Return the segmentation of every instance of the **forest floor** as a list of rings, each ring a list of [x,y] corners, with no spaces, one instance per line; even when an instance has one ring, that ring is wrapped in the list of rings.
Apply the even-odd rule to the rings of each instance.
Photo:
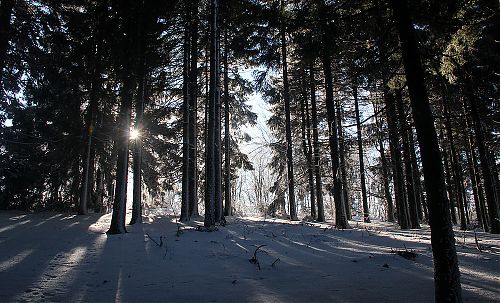
[[[195,227],[203,222],[192,221],[189,225],[177,224],[174,217],[155,212],[145,217],[142,225],[127,226],[128,234],[105,235],[111,216],[95,214],[85,216],[57,213],[27,213],[6,211],[0,213],[0,302],[111,302],[115,301],[132,302],[412,302],[433,302],[433,276],[429,229],[400,231],[392,224],[381,222],[367,224],[351,221],[352,229],[336,230],[331,225],[251,217],[229,218],[227,225],[214,232],[201,232]],[[473,231],[457,231],[456,236],[463,291],[464,302],[496,302],[500,296],[500,236],[477,232],[477,243]]]

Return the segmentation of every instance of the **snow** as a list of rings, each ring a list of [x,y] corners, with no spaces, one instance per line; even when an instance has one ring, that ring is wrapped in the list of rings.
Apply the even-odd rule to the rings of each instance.
[[[40,301],[57,302],[149,302],[153,301],[164,302],[433,302],[433,276],[429,229],[400,231],[392,224],[383,222],[365,223],[351,221],[352,230],[335,230],[331,225],[305,222],[290,222],[285,220],[253,217],[229,218],[227,226],[213,232],[198,231],[196,227],[202,224],[202,220],[177,225],[175,217],[153,209],[146,217],[143,225],[127,226],[129,233],[120,235],[105,235],[112,215],[93,214],[86,216],[57,213],[44,213],[0,212],[0,302]],[[460,264],[464,302],[496,302],[500,296],[500,236],[477,232],[478,242],[482,251],[478,251],[473,231],[457,231],[457,248]],[[418,254],[414,261],[403,258],[394,252],[407,250]],[[256,253],[258,265],[249,262],[257,247],[263,245]]]

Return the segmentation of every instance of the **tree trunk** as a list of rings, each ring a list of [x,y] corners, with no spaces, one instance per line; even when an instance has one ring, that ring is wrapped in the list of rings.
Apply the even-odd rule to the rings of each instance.
[[[224,36],[224,129],[225,127],[224,148],[225,155],[224,160],[225,160],[224,173],[224,195],[225,207],[224,216],[232,216],[231,189],[231,178],[230,145],[230,110],[229,103],[230,99],[229,92],[228,59],[228,55],[229,47],[228,49],[227,28],[227,24],[226,24]]]
[[[472,162],[470,143],[469,144],[469,148],[466,152],[467,159],[468,169],[471,181],[471,185],[473,192],[473,196],[476,212],[477,219],[479,228],[484,230],[483,218],[483,214],[481,208],[481,204],[479,200],[478,188],[477,185],[476,174],[473,163]]]
[[[118,156],[116,170],[116,181],[111,224],[107,234],[117,234],[127,232],[125,226],[125,222],[127,195],[127,189],[129,153],[129,133],[131,109],[133,93],[133,81],[132,76],[127,74],[125,72],[121,96],[122,100],[119,117],[118,137],[116,139],[118,150]]]
[[[0,92],[3,88],[2,83],[3,71],[5,66],[6,58],[8,47],[8,43],[10,39],[10,26],[11,18],[15,1],[16,0],[2,0],[0,4]],[[2,98],[1,94],[0,98]]]
[[[489,164],[487,148],[485,144],[484,131],[481,124],[481,120],[478,109],[477,101],[475,97],[470,79],[467,79],[466,88],[466,94],[469,101],[468,103],[476,140],[476,144],[479,152],[479,157],[481,169],[483,177],[484,186],[487,206],[488,206],[489,222],[490,232],[496,234],[500,234],[500,215],[498,201],[496,194],[496,183]]]
[[[456,212],[454,204],[455,199],[455,195],[456,193],[452,188],[453,183],[451,179],[451,169],[449,163],[448,156],[448,152],[446,146],[442,146],[442,156],[445,173],[446,188],[448,195],[450,206],[451,212],[451,216],[452,224],[457,224],[457,219]],[[439,140],[444,143],[444,137],[443,132],[444,131],[440,130]]]
[[[316,209],[314,180],[312,159],[311,136],[310,128],[311,128],[309,116],[309,109],[308,102],[307,93],[306,91],[301,99],[301,135],[303,152],[306,159],[308,180],[308,188],[310,196],[311,216],[313,220],[316,219]],[[305,86],[304,89],[308,89]]]
[[[333,83],[331,61],[331,47],[328,35],[328,32],[324,25],[322,34],[323,38],[322,58],[325,83],[326,96],[325,100],[327,109],[327,119],[329,131],[329,135],[330,155],[332,163],[333,188],[333,192],[335,208],[336,227],[340,229],[350,228],[346,216],[345,206],[342,202],[342,194],[341,190],[342,186],[339,176],[339,162],[338,137],[336,120],[335,105],[333,95]]]
[[[410,153],[412,164],[412,170],[414,185],[415,193],[415,197],[417,201],[417,206],[419,217],[420,219],[425,218],[425,221],[428,222],[428,211],[424,195],[423,194],[421,179],[421,176],[417,160],[415,148],[415,142],[413,136],[413,131],[410,127],[408,130],[408,137],[409,141]]]
[[[92,194],[94,167],[95,147],[92,141],[92,137],[98,112],[99,97],[101,93],[101,58],[103,27],[107,6],[103,4],[100,4],[94,17],[96,26],[94,35],[93,36],[93,42],[94,50],[91,64],[92,66],[92,76],[88,110],[86,117],[87,136],[83,172],[80,203],[79,210],[79,214],[87,214],[88,209],[88,196]]]
[[[189,198],[192,193],[189,192],[190,172],[190,161],[189,157],[190,153],[190,132],[189,128],[191,124],[189,120],[190,102],[189,82],[190,82],[189,76],[190,70],[190,45],[191,39],[190,35],[191,33],[190,29],[191,19],[191,6],[190,8],[191,1],[186,1],[184,26],[183,49],[183,101],[182,110],[183,140],[182,151],[183,155],[182,168],[182,187],[181,210],[180,221],[190,221],[189,204]]]
[[[379,132],[378,140],[381,163],[383,183],[384,190],[384,194],[387,204],[387,218],[388,222],[395,222],[394,213],[394,209],[393,202],[390,190],[390,178],[388,170],[387,160],[385,154],[385,150],[383,142],[382,122],[378,119],[376,114],[376,124],[378,128]]]
[[[336,108],[336,113],[339,142],[339,152],[340,170],[342,189],[342,198],[343,202],[346,212],[347,219],[352,220],[351,205],[348,193],[346,165],[345,157],[344,130],[343,132],[342,122],[343,116],[339,98],[336,98],[335,102]]]
[[[384,98],[386,106],[386,113],[389,132],[389,136],[390,150],[394,184],[396,211],[399,225],[403,229],[409,229],[409,225],[408,214],[405,199],[405,194],[403,176],[401,155],[400,148],[400,142],[398,134],[398,127],[394,96],[388,89],[384,93]]]
[[[88,204],[89,182],[89,177],[90,163],[91,151],[92,141],[93,125],[89,124],[88,128],[87,137],[87,143],[86,147],[85,154],[83,169],[83,183],[81,189],[81,195],[78,214],[82,215],[86,215],[88,211],[87,208]]]
[[[216,132],[215,133],[215,155],[214,159],[215,175],[215,218],[216,222],[220,222],[223,218],[223,214],[224,210],[223,208],[222,177],[222,163],[221,134],[222,127],[221,120],[221,105],[220,82],[220,35],[219,22],[217,22],[216,33],[216,46],[217,50],[216,54],[217,58],[217,70],[216,85],[217,89],[216,92],[215,121]]]
[[[137,223],[142,223],[142,145],[143,123],[142,123],[146,90],[146,49],[148,29],[147,25],[150,11],[146,0],[145,2],[141,2],[139,10],[139,23],[138,34],[139,38],[138,53],[139,58],[138,62],[137,71],[138,86],[137,97],[135,107],[136,112],[134,129],[138,132],[138,135],[134,142],[133,161],[133,191],[132,214],[130,225]]]
[[[316,85],[314,73],[314,60],[311,60],[310,67],[310,77],[309,81],[310,85],[311,103],[312,118],[313,136],[314,163],[315,185],[315,189],[317,206],[317,220],[323,223],[324,219],[324,210],[322,186],[321,174],[320,159],[319,140],[318,127],[317,108],[316,89]]]
[[[210,11],[210,71],[209,84],[208,107],[206,152],[205,195],[205,211],[204,226],[207,228],[214,228],[216,221],[216,204],[218,204],[215,194],[216,190],[216,156],[216,138],[217,134],[216,125],[217,113],[216,109],[218,96],[218,79],[219,74],[218,61],[217,29],[218,25],[218,0],[211,0]]]
[[[457,256],[455,248],[455,238],[450,219],[449,204],[447,197],[443,169],[435,127],[425,85],[424,75],[414,31],[410,16],[407,2],[400,0],[391,0],[395,20],[401,43],[401,48],[411,103],[414,121],[421,153],[425,184],[428,201],[431,232],[431,240],[434,262],[435,302],[462,302],[462,295]]]
[[[283,96],[285,108],[285,118],[286,120],[285,125],[286,139],[287,151],[286,149],[287,157],[287,169],[288,187],[289,197],[290,219],[293,220],[298,220],[296,206],[294,185],[295,187],[293,168],[293,155],[292,146],[293,144],[291,134],[290,99],[289,90],[287,58],[286,29],[284,21],[284,16],[282,16],[281,23],[281,47],[283,82]],[[282,0],[281,3],[281,13],[284,14],[284,1]]]
[[[193,3],[191,7],[192,11],[190,30],[191,41],[190,45],[191,47],[190,54],[191,60],[189,78],[189,85],[188,89],[189,93],[189,112],[188,119],[189,125],[188,129],[189,141],[189,175],[190,179],[188,183],[188,192],[191,194],[188,196],[189,202],[189,213],[191,217],[199,215],[198,206],[198,157],[197,138],[198,134],[197,130],[198,122],[198,42],[198,26],[199,22],[198,11],[198,0],[192,0]]]
[[[121,2],[116,4],[120,14],[123,14],[123,26],[125,34],[122,39],[121,68],[121,76],[123,85],[121,92],[121,103],[120,112],[118,118],[118,135],[116,139],[117,152],[118,156],[116,166],[116,181],[111,224],[107,234],[117,234],[126,232],[125,223],[127,196],[128,164],[129,164],[129,140],[132,100],[135,86],[135,81],[133,73],[133,60],[134,54],[133,50],[134,42],[134,28],[135,24],[133,16],[133,1]]]
[[[478,216],[478,220],[481,219],[481,225],[484,231],[489,232],[489,222],[483,193],[483,189],[481,185],[481,181],[476,153],[473,134],[470,125],[470,119],[467,117],[465,121],[466,123],[466,128],[468,135],[468,145],[469,151],[468,158],[469,164],[469,168],[471,175],[474,197],[475,201],[477,198],[478,205],[476,205],[476,209]],[[463,106],[464,114],[466,114],[466,106],[464,103]]]
[[[362,139],[360,118],[357,86],[355,84],[353,87],[353,94],[355,105],[355,109],[357,132],[357,136],[358,152],[360,168],[360,177],[362,197],[363,211],[363,219],[365,223],[370,223],[369,210],[367,197],[366,184],[365,170],[364,163],[364,156]]]
[[[99,168],[98,167],[96,174],[96,202],[94,208],[95,213],[102,213],[104,208],[104,203],[103,199],[104,193],[104,172]]]
[[[463,181],[459,162],[455,146],[455,142],[452,131],[447,102],[444,98],[443,105],[445,120],[444,119],[447,140],[449,144],[451,155],[451,170],[453,178],[454,191],[457,199],[458,208],[459,212],[460,224],[460,230],[466,230],[467,226],[465,210],[464,204],[465,202],[464,197],[462,193],[462,185]]]
[[[405,172],[405,179],[407,198],[409,213],[409,218],[410,228],[420,228],[419,220],[417,212],[417,208],[414,188],[414,184],[410,152],[408,136],[408,124],[407,126],[402,95],[399,89],[396,93],[396,105],[398,114],[399,122],[399,127],[401,134],[402,140],[403,156],[404,160],[403,160]]]

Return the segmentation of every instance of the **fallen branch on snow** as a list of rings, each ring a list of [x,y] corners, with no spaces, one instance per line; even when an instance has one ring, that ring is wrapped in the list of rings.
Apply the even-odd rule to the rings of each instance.
[[[482,251],[482,245],[480,245],[478,240],[476,230],[474,230],[474,234],[476,247],[481,253]]]
[[[157,245],[157,246],[162,247],[163,245],[163,236],[160,236],[160,241],[159,243],[155,240],[147,233],[146,232],[147,237]]]
[[[251,259],[249,259],[249,262],[253,264],[256,264],[259,270],[261,269],[260,266],[260,264],[257,258],[257,254],[256,256],[258,250],[263,247],[267,245],[261,245],[259,246],[255,249],[255,250],[253,255]]]

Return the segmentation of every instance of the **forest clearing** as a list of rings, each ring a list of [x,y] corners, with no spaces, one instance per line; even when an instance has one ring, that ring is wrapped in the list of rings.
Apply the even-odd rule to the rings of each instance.
[[[204,224],[195,220],[188,224],[176,223],[176,218],[158,210],[144,217],[144,224],[129,226],[128,233],[117,236],[106,236],[110,221],[110,215],[91,214],[85,217],[58,213],[46,213],[0,212],[0,280],[0,302],[257,302],[431,302],[434,296],[433,283],[432,254],[428,226],[418,230],[400,230],[393,224],[381,222],[365,223],[351,221],[352,229],[338,230],[327,223],[291,222],[287,220],[258,217],[228,218],[227,225],[214,232],[203,232],[195,227]],[[481,251],[477,247],[473,231],[456,231],[456,245],[461,274],[464,302],[496,302],[500,295],[500,236],[481,232],[476,232]],[[258,263],[249,262],[255,256]]]

